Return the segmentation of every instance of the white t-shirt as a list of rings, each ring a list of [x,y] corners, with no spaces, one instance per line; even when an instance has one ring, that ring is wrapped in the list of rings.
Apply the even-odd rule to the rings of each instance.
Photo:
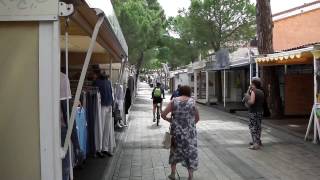
[[[64,73],[60,73],[60,100],[62,100],[71,99],[72,97],[71,92],[69,79],[67,77]]]

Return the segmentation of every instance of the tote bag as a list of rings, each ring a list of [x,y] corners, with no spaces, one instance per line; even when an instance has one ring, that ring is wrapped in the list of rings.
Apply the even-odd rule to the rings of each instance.
[[[171,137],[170,132],[166,132],[164,136],[163,142],[162,143],[165,149],[170,149],[171,145]]]

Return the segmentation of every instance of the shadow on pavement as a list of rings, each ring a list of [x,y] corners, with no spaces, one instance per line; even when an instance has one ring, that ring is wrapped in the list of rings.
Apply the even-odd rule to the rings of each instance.
[[[158,127],[156,124],[152,124],[154,125],[148,126],[148,129],[161,129],[162,127],[162,125],[160,123]],[[156,122],[155,121],[155,123],[156,123]]]

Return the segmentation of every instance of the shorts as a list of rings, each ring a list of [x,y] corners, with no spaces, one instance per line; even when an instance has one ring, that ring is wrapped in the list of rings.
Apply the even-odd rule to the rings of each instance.
[[[153,100],[153,104],[155,104],[162,103],[163,99],[160,97],[154,97]]]

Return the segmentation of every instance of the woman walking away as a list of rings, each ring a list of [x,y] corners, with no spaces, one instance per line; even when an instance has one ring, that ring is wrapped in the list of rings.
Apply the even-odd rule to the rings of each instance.
[[[176,164],[181,162],[184,167],[188,168],[189,176],[188,180],[193,180],[193,171],[197,170],[198,164],[197,136],[196,124],[199,120],[199,114],[197,108],[196,108],[194,99],[191,98],[191,88],[188,86],[181,86],[179,91],[180,93],[180,97],[174,98],[169,104],[166,108],[161,115],[163,119],[171,123],[171,128],[172,142],[170,150],[169,163],[171,166],[171,174],[168,178],[172,180],[175,180],[176,168]],[[167,115],[171,112],[172,114],[172,118],[168,118]]]
[[[253,78],[250,86],[246,95],[246,101],[249,107],[249,120],[250,118],[249,125],[250,133],[252,137],[252,143],[249,144],[252,145],[248,148],[252,150],[259,150],[262,144],[261,141],[261,123],[263,115],[264,109],[264,104],[265,98],[264,93],[261,89],[261,80],[258,78]]]

